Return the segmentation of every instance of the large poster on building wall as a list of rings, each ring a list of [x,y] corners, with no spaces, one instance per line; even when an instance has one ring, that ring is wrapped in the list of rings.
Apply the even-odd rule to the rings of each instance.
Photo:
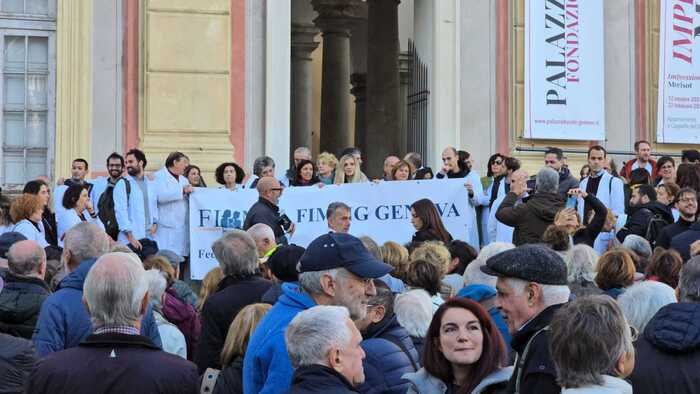
[[[525,10],[525,49],[524,110],[525,116],[524,137],[540,139],[583,140],[605,140],[605,134],[603,0],[527,0]]]
[[[700,143],[700,0],[661,0],[659,44],[659,79],[657,141],[665,143]]]

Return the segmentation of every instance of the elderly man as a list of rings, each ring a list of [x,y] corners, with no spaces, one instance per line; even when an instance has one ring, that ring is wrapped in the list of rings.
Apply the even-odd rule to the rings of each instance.
[[[513,242],[516,246],[528,243],[536,243],[541,242],[541,237],[547,227],[553,223],[556,213],[564,206],[564,202],[559,193],[558,188],[559,176],[552,168],[546,167],[539,171],[536,177],[536,192],[522,204],[516,205],[517,200],[523,197],[527,191],[527,184],[522,180],[511,184],[511,188],[496,212],[496,218],[501,222],[514,228]]]
[[[51,294],[49,288],[44,281],[46,270],[46,253],[37,242],[28,240],[18,242],[11,246],[7,254],[9,270],[5,276],[5,286],[0,295],[0,332],[27,339],[31,339],[43,301]]]
[[[567,282],[567,268],[562,258],[555,252],[543,245],[525,245],[493,255],[481,269],[486,274],[498,277],[496,286],[497,290],[496,305],[502,312],[512,336],[511,347],[517,354],[517,360],[514,371],[508,386],[508,393],[558,394],[561,390],[556,381],[556,373],[549,350],[549,337],[548,326],[555,312],[569,300],[570,292]]]
[[[283,191],[283,188],[277,179],[270,177],[261,177],[256,187],[259,195],[259,199],[248,211],[244,224],[244,230],[247,230],[257,223],[262,223],[266,224],[272,228],[275,236],[276,242],[279,244],[287,245],[287,240],[284,233],[294,234],[295,226],[286,215],[280,215],[278,204]]]
[[[274,232],[269,225],[262,223],[257,223],[245,231],[251,236],[255,243],[258,256],[262,261],[266,261],[269,256],[273,254],[278,247],[275,238]]]
[[[193,364],[176,356],[163,352],[146,337],[139,335],[142,318],[146,314],[148,305],[148,282],[142,265],[135,255],[123,253],[110,253],[102,256],[92,266],[84,281],[84,302],[95,326],[94,332],[77,347],[52,354],[41,361],[30,376],[26,392],[35,393],[125,393],[134,392],[198,393],[198,374]]]
[[[94,224],[83,222],[71,228],[65,235],[63,254],[62,258],[66,263],[66,268],[69,273],[59,284],[57,290],[45,300],[41,308],[35,331],[32,339],[34,343],[38,354],[43,357],[51,353],[77,346],[92,333],[93,329],[89,315],[82,302],[84,283],[86,277],[98,258],[109,250],[109,244],[108,237],[105,232]],[[161,347],[161,340],[150,307],[145,314],[140,325],[141,334],[147,337],[156,345]]]
[[[350,318],[347,308],[336,306],[316,306],[298,314],[290,323],[285,334],[287,348],[292,365],[296,369],[289,394],[331,393],[338,394],[349,394],[357,392],[355,387],[365,381],[362,360],[366,357],[361,345],[362,337]]]
[[[376,294],[372,279],[378,278],[390,272],[392,267],[378,261],[369,253],[360,240],[348,234],[336,233],[329,233],[321,236],[310,243],[299,263],[299,286],[287,282],[282,285],[282,295],[252,335],[244,360],[243,377],[244,392],[265,394],[284,392],[290,385],[293,371],[285,345],[284,332],[292,319],[300,312],[316,305],[338,305],[347,307],[353,320],[363,319],[367,312],[368,299]]]
[[[349,206],[341,202],[334,202],[328,205],[326,215],[329,229],[334,232],[339,233],[348,233],[351,225],[351,210]]]
[[[390,155],[385,158],[383,166],[383,180],[388,181],[392,180],[393,178],[391,174],[393,167],[400,161],[399,157],[398,157],[394,155]]]
[[[683,265],[677,290],[679,301],[662,307],[650,321],[635,343],[637,362],[630,378],[635,394],[687,394],[700,393],[700,375],[697,370],[700,360],[700,338],[697,334],[700,329],[700,322],[698,318],[700,314],[700,257],[695,257]]]
[[[258,268],[258,256],[255,242],[246,232],[239,230],[233,230],[226,233],[212,245],[212,250],[225,276],[219,284],[217,292],[207,298],[202,309],[202,332],[198,349],[195,355],[195,361],[201,373],[210,367],[221,369],[220,360],[220,355],[231,323],[237,314],[243,307],[261,301],[262,296],[272,286],[272,282],[264,279],[260,276]]]
[[[302,146],[295,149],[293,153],[293,166],[288,169],[285,173],[284,177],[280,179],[280,182],[287,188],[294,179],[296,175],[296,168],[302,160],[312,160],[312,152],[308,147]]]

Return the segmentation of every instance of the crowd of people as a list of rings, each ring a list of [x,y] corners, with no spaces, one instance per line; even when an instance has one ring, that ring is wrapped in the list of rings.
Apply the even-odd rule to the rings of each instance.
[[[361,151],[349,147],[338,156],[325,151],[314,160],[308,147],[294,150],[294,166],[278,177],[273,158],[257,157],[250,173],[234,162],[222,163],[214,172],[221,189],[255,188],[259,196],[238,228],[228,228],[210,248],[219,264],[198,283],[189,279],[188,197],[206,185],[201,170],[182,152],[171,152],[160,171],[146,173],[147,156],[137,148],[106,158],[107,176],[88,180],[88,161],[74,159],[70,177],[53,186],[45,179],[30,180],[18,196],[0,195],[0,392],[54,393],[131,392],[158,393],[511,393],[700,393],[700,374],[694,369],[700,353],[700,224],[696,221],[700,183],[700,152],[683,150],[679,164],[670,155],[651,160],[651,143],[637,140],[634,157],[619,172],[603,146],[590,146],[585,167],[574,177],[560,148],[547,148],[542,168],[531,177],[516,158],[494,153],[488,160],[486,177],[480,177],[469,153],[448,146],[442,153],[442,166],[437,172],[425,166],[419,153],[385,157],[382,179],[371,179],[363,173]],[[462,233],[450,233],[433,201],[421,198],[410,205],[413,238],[379,243],[364,234],[352,235],[352,208],[340,200],[329,205],[326,214],[328,231],[304,247],[289,242],[297,227],[278,209],[284,189],[349,183],[463,179],[475,226]]]

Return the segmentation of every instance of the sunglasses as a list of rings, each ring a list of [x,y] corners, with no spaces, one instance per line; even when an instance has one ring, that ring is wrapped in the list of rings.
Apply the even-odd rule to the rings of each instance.
[[[501,160],[493,160],[495,161],[492,164],[500,165],[504,162]]]

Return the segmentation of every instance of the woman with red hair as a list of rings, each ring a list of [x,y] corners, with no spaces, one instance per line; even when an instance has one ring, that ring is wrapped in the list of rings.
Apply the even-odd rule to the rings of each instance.
[[[462,394],[477,393],[494,393],[505,388],[511,376],[513,367],[506,367],[507,355],[504,343],[499,331],[489,314],[479,303],[463,298],[452,298],[440,306],[434,315],[426,336],[422,363],[423,367],[417,372],[402,376],[413,384],[408,393]]]

